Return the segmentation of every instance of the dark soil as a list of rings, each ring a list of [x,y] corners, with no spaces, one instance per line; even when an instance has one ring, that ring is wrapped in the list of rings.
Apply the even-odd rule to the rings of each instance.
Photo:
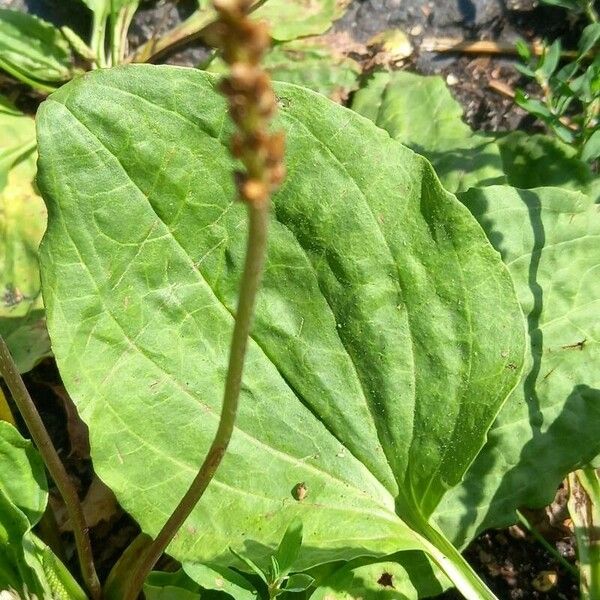
[[[465,111],[465,120],[475,129],[494,131],[536,128],[532,120],[508,98],[490,88],[490,82],[502,82],[509,90],[524,84],[514,68],[515,57],[508,54],[493,56],[422,52],[417,49],[425,37],[451,37],[468,40],[489,40],[512,43],[519,37],[529,40],[562,37],[567,46],[574,44],[582,24],[567,20],[562,9],[535,6],[535,0],[353,0],[344,16],[334,26],[335,31],[349,33],[356,42],[365,43],[376,34],[391,28],[399,28],[409,34],[417,50],[407,67],[425,74],[438,74],[445,78]],[[530,535],[515,527],[505,530],[487,532],[475,540],[466,551],[469,561],[501,600],[526,599],[574,599],[578,597],[578,586],[572,575]],[[68,435],[69,416],[68,401],[52,361],[46,361],[27,376],[26,381],[82,498],[86,497],[94,476],[89,455]],[[139,531],[137,525],[115,504],[90,531],[101,577],[105,577],[121,552]],[[166,1],[143,1],[131,28],[129,39],[131,49],[163,33],[190,15],[197,0]],[[0,6],[28,11],[58,25],[68,25],[87,39],[89,16],[78,0],[0,0]],[[165,58],[164,62],[196,67],[206,56],[208,50],[198,42]],[[41,98],[22,87],[0,77],[0,91],[11,94],[20,104],[33,112]],[[572,537],[567,530],[559,527],[560,532],[546,532],[551,544],[571,563],[575,560]],[[64,554],[76,572],[72,535],[66,530],[61,533]],[[461,597],[452,590],[441,597],[448,600]],[[60,510],[60,501],[55,495],[53,506]]]

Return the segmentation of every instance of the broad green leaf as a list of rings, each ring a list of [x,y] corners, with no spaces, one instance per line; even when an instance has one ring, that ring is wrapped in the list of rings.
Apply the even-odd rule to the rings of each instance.
[[[4,490],[0,488],[0,590],[11,588],[21,592],[26,588],[30,591],[37,594],[44,590],[39,577],[30,567],[24,546],[24,537],[29,534],[31,526],[25,514],[16,507],[8,498]],[[43,572],[40,568],[40,572],[43,581]]]
[[[17,11],[5,9],[0,9],[0,69],[4,70],[21,81],[39,89],[52,91],[61,83],[70,79],[73,75],[69,45],[60,31],[50,24],[36,17]]]
[[[426,521],[448,489],[457,484],[485,441],[486,431],[519,378],[524,349],[523,320],[508,273],[468,210],[441,187],[428,162],[411,152],[367,120],[303,88],[281,84],[275,88],[282,108],[277,124],[287,131],[289,177],[274,199],[267,266],[248,355],[239,417],[228,454],[204,497],[168,550],[181,561],[230,563],[230,546],[260,563],[270,556],[289,523],[298,516],[305,525],[298,569],[329,561],[423,547],[423,542],[402,519],[439,547],[445,542]],[[193,70],[138,65],[91,73],[68,84],[44,103],[38,113],[39,183],[50,209],[49,228],[42,246],[44,292],[55,353],[65,384],[90,428],[94,467],[145,531],[155,535],[192,479],[216,428],[245,243],[245,210],[235,203],[227,141],[232,131],[213,76]],[[301,500],[295,492],[301,484],[305,490]]]
[[[381,562],[366,559],[359,559],[351,562],[336,571],[324,580],[310,597],[310,600],[348,600],[359,598],[366,600],[414,600],[438,595],[449,587],[449,582],[435,567],[424,554],[416,552],[404,552],[396,556]]]
[[[259,20],[267,20],[270,24],[270,33],[275,40],[284,41],[323,33],[330,28],[334,20],[340,16],[336,0],[267,0],[267,2],[253,13],[254,17]]]
[[[202,597],[200,587],[189,579],[183,571],[184,570],[180,570],[174,573],[152,572],[148,577],[144,585],[144,593],[146,600],[198,600]]]
[[[184,563],[183,568],[184,572],[195,582],[205,589],[221,591],[228,594],[237,600],[255,600],[257,597],[257,593],[252,584],[243,576],[229,568],[224,566],[212,565],[213,566],[190,563]]]
[[[51,355],[50,341],[48,335],[45,319],[45,313],[43,309],[33,309],[25,316],[18,318],[10,318],[0,317],[0,334],[6,343],[21,374],[27,372],[34,368],[42,358],[47,357]]]
[[[352,105],[353,109],[370,119],[396,139],[429,159],[445,187],[452,192],[463,191],[471,187],[505,183],[499,149],[493,140],[474,133],[462,120],[462,107],[452,96],[441,77],[426,77],[403,71],[393,73],[381,72],[374,75],[366,87],[356,92]]]
[[[24,439],[12,425],[0,420],[0,590],[13,589],[22,594],[25,589],[40,598],[52,598],[58,600],[85,600],[86,596],[72,577],[47,546],[32,534],[31,529],[40,519],[47,502],[47,485],[42,460],[30,442]]]
[[[354,60],[343,55],[319,38],[311,38],[275,45],[264,58],[263,65],[273,79],[303,86],[323,94],[333,100],[340,101],[344,100],[350,92],[358,87],[358,81],[361,71],[359,64]],[[209,71],[219,73],[225,73],[226,66],[222,59],[216,59],[211,62]]]
[[[510,186],[527,189],[538,187],[560,187],[568,190],[584,192],[596,201],[600,200],[600,178],[594,175],[588,165],[577,157],[577,151],[571,146],[553,137],[540,134],[533,135],[522,132],[513,132],[496,140],[500,149],[505,172]]]
[[[22,512],[32,525],[36,524],[40,519],[45,509],[47,501],[47,487],[43,462],[30,441],[24,439],[13,426],[6,422],[0,420],[0,490],[11,503]]]
[[[600,345],[600,324],[597,315],[600,304],[600,215],[597,205],[581,194],[557,189],[519,190],[506,187],[492,187],[465,193],[461,198],[479,221],[511,272],[529,327],[529,355],[522,381],[509,398],[490,432],[487,444],[468,472],[464,482],[445,497],[438,509],[438,519],[450,538],[460,544],[466,543],[481,529],[508,525],[516,521],[515,509],[522,507],[543,507],[551,501],[561,480],[570,471],[586,464],[600,452]]]
[[[0,104],[0,333],[5,339],[21,371],[28,371],[43,357],[50,354],[50,346],[45,324],[41,294],[38,261],[38,247],[46,225],[46,210],[42,199],[38,196],[34,181],[36,172],[35,132],[33,119],[20,113],[5,100]]]

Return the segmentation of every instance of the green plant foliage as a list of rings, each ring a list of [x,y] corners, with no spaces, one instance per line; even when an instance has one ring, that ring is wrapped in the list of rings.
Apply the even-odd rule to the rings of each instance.
[[[287,41],[302,37],[321,34],[330,28],[334,20],[340,16],[337,0],[276,0],[269,0],[253,13],[257,19],[269,21],[271,28],[271,34],[274,40]]]
[[[40,519],[45,509],[48,495],[44,468],[41,458],[30,442],[23,439],[16,429],[8,423],[0,420],[0,590],[13,589],[20,593],[25,589],[40,598],[52,598],[58,600],[85,600],[86,596],[62,564],[42,542],[32,534],[31,529]]]
[[[600,361],[600,325],[597,314],[600,303],[600,214],[596,205],[585,195],[552,188],[524,191],[501,186],[467,192],[460,197],[479,221],[510,270],[520,302],[527,317],[530,341],[528,359],[523,378],[504,406],[489,434],[489,441],[468,472],[464,482],[445,497],[438,509],[438,519],[449,536],[458,544],[465,544],[480,530],[516,522],[515,509],[522,507],[543,507],[551,501],[560,482],[568,472],[586,464],[600,452],[600,372],[597,367]]]
[[[336,52],[326,41],[315,38],[310,38],[305,40],[297,40],[287,43],[275,45],[263,60],[263,66],[271,75],[274,80],[297,84],[308,88],[327,96],[333,100],[339,101],[345,99],[349,93],[358,87],[358,81],[361,71],[360,65],[354,60]],[[217,73],[224,73],[226,69],[224,62],[217,58],[210,63],[209,71]]]
[[[497,139],[500,149],[504,168],[509,184],[515,187],[526,189],[538,187],[559,187],[570,190],[583,192],[590,196],[596,202],[600,200],[600,180],[591,170],[588,164],[578,158],[576,149],[556,138],[540,134],[532,135],[524,132],[516,131]]]
[[[388,557],[386,561],[376,562],[371,559],[358,559],[348,563],[324,579],[314,593],[310,596],[311,600],[348,600],[352,598],[361,598],[365,600],[416,600],[439,595],[449,587],[449,582],[435,567],[423,553],[415,552],[404,552],[395,557]]]
[[[288,132],[288,178],[273,202],[269,256],[248,356],[239,417],[230,449],[206,495],[169,548],[179,560],[230,564],[229,546],[260,563],[271,554],[289,523],[298,516],[304,524],[303,545],[295,567],[297,571],[326,561],[426,547],[440,560],[440,551],[462,560],[427,520],[447,490],[457,484],[485,441],[486,431],[519,378],[524,349],[523,320],[507,270],[466,208],[441,187],[429,164],[363,118],[305,89],[282,84],[275,88],[281,104],[279,123]],[[43,104],[38,115],[39,183],[50,209],[49,227],[41,251],[45,299],[56,358],[66,386],[90,428],[94,466],[146,532],[155,534],[190,482],[216,428],[244,247],[244,210],[233,203],[232,163],[226,147],[230,133],[225,105],[208,73],[167,67],[131,66],[89,74],[68,84]],[[481,587],[461,564],[453,574],[480,591]]]
[[[60,31],[50,24],[36,17],[15,10],[0,9],[0,68],[19,80],[41,90],[51,91],[74,76],[69,44]]]
[[[370,119],[396,139],[429,159],[445,187],[452,192],[463,191],[471,187],[505,183],[500,152],[493,140],[472,132],[468,125],[462,122],[462,107],[453,97],[441,77],[425,77],[404,71],[391,73],[385,72],[376,73],[366,86],[355,94],[352,105],[353,109]]]
[[[204,589],[220,591],[228,594],[236,600],[255,600],[257,597],[257,593],[253,585],[244,577],[238,573],[227,567],[216,565],[211,566],[198,564],[186,563],[184,566],[184,571],[190,578]]]
[[[534,57],[525,43],[521,41],[516,47],[524,64],[515,65],[522,74],[536,81],[541,90],[537,97],[533,97],[518,88],[514,99],[522,108],[542,121],[560,140],[573,146],[582,160],[592,163],[600,157],[599,113],[600,109],[600,54],[588,55],[598,49],[600,37],[600,23],[593,7],[593,0],[578,2],[590,20],[579,40],[576,59],[566,64],[561,64],[561,41],[556,39],[551,45],[545,45],[541,57]]]
[[[144,584],[144,593],[146,600],[199,600],[201,597],[201,588],[187,577],[184,572],[181,570],[175,573],[155,572],[151,573]]]
[[[46,211],[44,203],[37,193],[34,182],[36,172],[35,127],[33,119],[24,115],[4,99],[0,99],[0,333],[5,339],[21,372],[29,370],[43,357],[49,355],[50,347],[44,318],[37,253],[39,244],[46,225]]]
[[[125,6],[130,5],[137,4],[140,0],[80,0],[94,13],[104,16],[110,15],[112,10],[116,13]]]
[[[13,426],[0,420],[0,490],[4,495],[7,501],[11,502],[29,521],[33,525],[39,521],[45,509],[47,498],[47,487],[43,462],[30,441],[24,439]]]

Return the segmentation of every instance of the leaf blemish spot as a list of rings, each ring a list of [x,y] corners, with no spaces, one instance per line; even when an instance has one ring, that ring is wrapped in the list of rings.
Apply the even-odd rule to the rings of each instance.
[[[292,490],[292,495],[294,499],[300,502],[304,500],[308,493],[308,488],[304,482],[299,482],[301,483],[296,484]]]
[[[389,587],[394,588],[393,581],[393,575],[387,572],[384,572],[378,580],[377,583],[382,586],[385,587]]]

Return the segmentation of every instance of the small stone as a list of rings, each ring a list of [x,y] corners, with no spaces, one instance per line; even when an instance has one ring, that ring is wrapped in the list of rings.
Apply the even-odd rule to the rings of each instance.
[[[456,85],[459,81],[459,80],[454,74],[450,73],[451,74],[448,74],[446,78],[446,82],[448,86],[452,86]]]
[[[517,525],[513,525],[508,528],[508,532],[510,536],[514,539],[524,539],[527,537],[526,534],[521,527]]]
[[[549,591],[554,588],[557,584],[558,580],[558,574],[554,571],[541,571],[534,579],[532,583],[533,587],[538,591],[544,593]]]
[[[420,24],[416,24],[418,25],[413,26],[410,31],[410,35],[414,37],[418,36],[422,34],[424,30],[423,26]]]

